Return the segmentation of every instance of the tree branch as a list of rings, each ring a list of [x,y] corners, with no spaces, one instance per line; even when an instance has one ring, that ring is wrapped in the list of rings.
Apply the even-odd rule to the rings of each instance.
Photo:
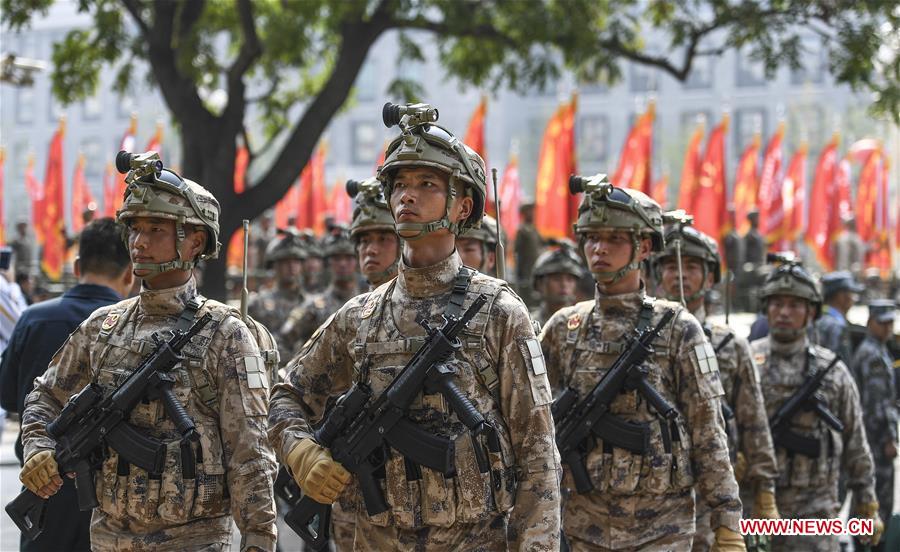
[[[121,0],[123,4],[140,30],[142,35],[146,38],[152,33],[148,25],[142,18],[140,14],[140,6],[136,0]]]
[[[276,75],[271,78],[271,85],[267,91],[259,96],[247,98],[247,103],[252,104],[257,103],[273,95],[281,81],[280,75]]]

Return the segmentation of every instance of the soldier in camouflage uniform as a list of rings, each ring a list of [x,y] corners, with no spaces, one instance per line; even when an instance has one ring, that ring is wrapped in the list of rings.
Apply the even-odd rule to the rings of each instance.
[[[496,249],[498,241],[498,226],[495,218],[485,214],[479,227],[473,227],[462,230],[456,240],[457,249],[464,264],[485,274],[496,277]]]
[[[280,328],[292,310],[303,303],[304,297],[301,287],[303,264],[306,254],[300,238],[295,232],[280,230],[281,236],[270,242],[265,255],[267,269],[275,271],[275,283],[273,287],[256,292],[249,298],[248,313],[271,330],[276,331]],[[292,350],[284,345],[284,340],[279,338],[278,341],[280,357],[285,359],[290,358]]]
[[[653,265],[662,289],[669,300],[683,302],[700,323],[715,352],[724,391],[722,410],[729,442],[730,455],[741,490],[741,497],[746,517],[775,519],[779,517],[774,496],[775,480],[778,476],[776,461],[757,370],[752,359],[749,343],[727,326],[708,322],[704,303],[706,292],[721,281],[721,259],[716,241],[681,221],[668,228],[665,237],[666,250],[654,257]],[[694,538],[693,551],[708,551],[713,543],[713,532],[710,526],[709,508],[702,503],[697,506],[697,532]]]
[[[544,252],[539,256],[532,272],[533,280],[533,289],[540,294],[541,300],[539,308],[532,310],[531,315],[533,320],[541,326],[547,322],[553,313],[564,307],[572,306],[577,302],[576,289],[579,281],[586,272],[583,261],[575,249],[575,244],[567,240],[558,242],[559,248]]]
[[[347,234],[342,234],[335,237],[329,237],[324,246],[324,253],[332,278],[331,283],[322,293],[311,296],[302,304],[292,310],[279,331],[279,340],[283,340],[284,347],[296,353],[317,328],[333,313],[337,311],[348,300],[358,294],[356,249]]]
[[[898,412],[895,377],[892,358],[886,346],[887,340],[891,338],[896,311],[896,304],[890,300],[875,300],[869,304],[868,333],[855,352],[851,364],[858,387],[866,431],[875,464],[876,489],[880,506],[880,515],[883,520],[889,520],[893,510],[894,460],[897,455],[898,436],[897,432]]]
[[[852,355],[852,351],[846,316],[850,309],[856,301],[855,296],[863,291],[864,287],[856,282],[849,271],[839,271],[827,274],[822,277],[822,286],[825,305],[822,315],[815,321],[815,331],[818,344],[836,353],[843,362],[849,365]]]
[[[306,295],[311,296],[317,293],[324,291],[327,286],[327,272],[325,268],[326,259],[322,245],[308,229],[301,234],[307,256],[303,263],[303,288]]]
[[[400,241],[395,229],[393,217],[382,190],[380,182],[373,177],[362,182],[348,181],[347,186],[348,193],[357,200],[350,227],[350,235],[356,247],[360,269],[373,290],[397,275],[400,253]]]
[[[478,155],[441,126],[412,122],[409,114],[400,121],[404,133],[390,144],[377,177],[383,182],[404,248],[397,278],[351,300],[321,326],[289,366],[286,382],[275,387],[270,404],[270,441],[305,493],[323,504],[339,499],[343,509],[356,512],[355,550],[484,550],[557,550],[559,546],[559,464],[549,406],[551,397],[542,355],[524,304],[503,282],[464,267],[453,245],[459,230],[480,221],[485,197],[484,164]],[[439,394],[420,394],[406,415],[426,430],[454,440],[456,477],[447,477],[426,467],[413,465],[410,472],[402,455],[392,451],[388,458],[382,483],[390,510],[376,516],[367,516],[357,485],[328,452],[313,441],[311,427],[322,418],[327,403],[339,396],[358,378],[367,378],[375,396],[380,395],[423,342],[424,329],[414,321],[419,316],[438,324],[443,313],[454,310],[462,313],[480,293],[489,300],[460,336],[462,344],[447,363],[456,370],[452,380],[499,433],[500,451],[488,453],[497,481],[479,469],[474,447],[483,447],[482,437],[474,438]],[[371,363],[363,374],[358,370],[365,360]],[[408,106],[417,113],[428,106]]]
[[[185,441],[196,462],[195,478],[184,478],[181,436],[159,400],[142,401],[127,416],[127,421],[150,437],[167,444],[164,473],[151,473],[128,463],[111,446],[95,477],[98,506],[92,514],[91,541],[93,550],[230,550],[233,518],[242,534],[241,550],[274,550],[276,535],[272,480],[276,469],[275,457],[266,437],[268,382],[267,369],[256,340],[265,329],[250,319],[243,323],[238,310],[199,295],[191,271],[197,261],[218,256],[219,204],[206,189],[166,169],[155,169],[141,174],[133,170],[127,178],[128,188],[118,219],[128,227],[127,241],[136,276],[144,280],[140,295],[95,311],[73,334],[53,358],[45,374],[35,380],[35,389],[26,399],[23,420],[23,438],[26,462],[21,477],[26,487],[44,497],[56,493],[61,483],[54,455],[54,442],[44,429],[59,413],[69,397],[91,382],[110,390],[128,376],[154,346],[154,340],[173,328],[187,329],[197,316],[212,315],[212,321],[183,350],[185,361],[175,366],[173,391],[197,426],[198,441]],[[139,157],[151,162],[159,158],[152,152]],[[131,168],[143,166],[132,158]]]
[[[586,455],[586,466],[595,490],[585,494],[576,493],[568,467],[562,485],[570,490],[563,511],[564,532],[573,550],[690,550],[695,527],[695,493],[711,512],[710,523],[718,550],[744,550],[743,540],[737,530],[742,508],[728,453],[728,445],[720,407],[723,391],[713,350],[697,320],[679,304],[646,296],[639,265],[654,251],[663,250],[662,215],[659,205],[642,192],[610,186],[604,174],[581,180],[586,191],[578,212],[575,230],[596,283],[596,298],[558,311],[545,325],[540,336],[553,389],[575,388],[581,398],[590,392],[621,352],[623,339],[635,329],[655,326],[668,309],[677,313],[653,344],[656,352],[646,363],[648,381],[679,413],[671,422],[660,417],[636,391],[623,391],[610,405],[610,412],[627,422],[650,424],[649,448],[643,456],[598,440],[595,448]]]
[[[844,428],[841,433],[828,426],[814,410],[801,410],[788,421],[790,429],[802,436],[814,439],[820,443],[820,454],[814,458],[798,452],[791,453],[775,439],[779,473],[776,489],[778,509],[785,518],[837,518],[841,505],[838,499],[838,479],[841,472],[845,473],[848,488],[854,492],[850,512],[851,517],[876,519],[876,534],[872,538],[877,542],[884,527],[878,515],[878,504],[874,489],[873,459],[866,439],[858,391],[846,365],[839,361],[825,376],[818,393],[825,407],[839,419]],[[807,330],[821,309],[821,298],[815,281],[798,263],[786,263],[774,270],[764,282],[760,295],[770,326],[770,336],[751,342],[751,348],[760,373],[761,385],[769,418],[793,395],[809,376],[826,367],[835,359],[835,354],[827,349],[810,343]],[[838,536],[773,536],[773,550],[808,551],[838,551]]]

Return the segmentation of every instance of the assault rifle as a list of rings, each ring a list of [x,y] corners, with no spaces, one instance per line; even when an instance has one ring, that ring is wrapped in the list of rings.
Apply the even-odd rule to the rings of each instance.
[[[186,331],[174,330],[172,339],[165,341],[156,333],[153,337],[156,347],[125,380],[106,395],[103,386],[91,382],[69,400],[56,419],[47,425],[46,432],[55,442],[55,458],[61,475],[74,471],[79,507],[83,511],[89,511],[98,506],[93,476],[94,469],[102,461],[105,445],[113,448],[122,459],[153,474],[160,474],[165,466],[166,445],[125,421],[134,407],[144,398],[161,400],[168,416],[174,423],[181,437],[182,471],[186,479],[194,478],[195,460],[190,442],[198,439],[193,421],[171,389],[176,380],[170,369],[184,359],[180,351],[212,318],[210,314],[205,314]],[[6,511],[25,536],[33,539],[42,532],[46,501],[29,490],[25,490],[6,506]]]
[[[665,312],[657,325],[651,329],[637,332],[629,338],[625,348],[604,376],[579,403],[577,390],[569,387],[553,402],[552,409],[556,430],[556,442],[564,464],[569,465],[578,493],[587,493],[593,489],[586,466],[586,457],[596,445],[596,437],[607,443],[640,454],[644,454],[649,446],[650,423],[627,422],[609,413],[610,405],[622,390],[637,390],[661,416],[669,420],[677,418],[677,411],[645,380],[648,370],[641,365],[653,351],[651,343],[675,314],[671,309]]]
[[[835,366],[839,359],[835,357],[826,367],[809,376],[795,393],[787,399],[770,419],[769,423],[775,447],[782,447],[793,453],[799,453],[811,458],[818,458],[821,453],[821,443],[817,439],[800,435],[790,429],[789,425],[794,416],[800,411],[813,411],[829,426],[839,432],[843,432],[845,425],[827,407],[818,392],[826,374]]]
[[[446,437],[429,433],[406,416],[408,408],[420,392],[440,393],[474,438],[484,433],[490,452],[499,452],[500,444],[496,431],[452,380],[454,370],[445,363],[461,345],[457,335],[488,300],[483,294],[477,297],[461,317],[444,314],[444,324],[439,328],[432,328],[422,317],[417,321],[429,332],[426,341],[380,396],[372,401],[373,393],[364,376],[339,398],[314,433],[315,441],[330,450],[332,458],[357,477],[368,515],[373,516],[389,510],[375,473],[382,470],[388,458],[388,447],[395,449],[407,459],[407,467],[414,471],[421,465],[451,477],[455,475],[454,442]],[[297,501],[291,487],[282,485],[280,496],[297,505],[285,515],[285,522],[315,550],[321,550],[328,544],[332,505],[319,503],[306,496]],[[487,457],[476,440],[475,450],[480,471],[486,474],[490,469]],[[492,482],[499,484],[499,474],[492,473]],[[363,374],[369,369],[364,363]]]

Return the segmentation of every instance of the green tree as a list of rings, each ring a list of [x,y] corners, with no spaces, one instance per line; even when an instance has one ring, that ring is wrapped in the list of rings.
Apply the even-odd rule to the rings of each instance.
[[[307,161],[322,132],[348,98],[357,74],[374,42],[387,31],[399,31],[402,59],[423,59],[422,46],[405,33],[418,29],[435,34],[439,59],[448,74],[476,87],[524,90],[555,80],[563,70],[573,70],[581,80],[617,81],[625,60],[650,66],[685,81],[697,57],[719,55],[729,49],[744,48],[763,61],[770,75],[781,65],[799,66],[804,54],[802,36],[811,32],[821,37],[829,54],[829,68],[837,81],[875,93],[874,109],[897,116],[900,103],[900,55],[896,1],[836,2],[829,0],[530,0],[212,0],[151,1],[129,0],[79,0],[79,10],[92,14],[95,25],[70,32],[53,50],[53,91],[61,102],[70,103],[94,94],[103,66],[118,67],[116,86],[121,92],[136,78],[135,61],[144,60],[149,68],[149,80],[159,89],[180,131],[184,174],[208,187],[222,203],[222,241],[226,241],[244,218],[254,218],[284,195]],[[248,111],[263,120],[268,163],[257,180],[241,196],[233,193],[232,180],[237,137],[247,135]],[[46,13],[53,0],[2,0],[2,22],[11,30],[27,26],[35,13]],[[221,296],[224,289],[224,263],[212,263],[204,280],[207,294]],[[399,80],[390,88],[394,97],[407,99],[418,91],[414,83]],[[220,88],[228,93],[224,107],[203,101],[208,91]],[[646,49],[645,36],[663,36],[662,49]],[[251,151],[252,164],[262,151]]]

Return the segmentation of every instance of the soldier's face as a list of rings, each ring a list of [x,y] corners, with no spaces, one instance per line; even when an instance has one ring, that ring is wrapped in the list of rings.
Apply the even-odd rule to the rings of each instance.
[[[633,247],[631,233],[623,230],[609,229],[600,229],[587,232],[584,236],[584,254],[590,268],[591,272],[612,272],[617,271],[627,266],[632,259],[632,251]],[[636,261],[644,260],[649,256],[651,249],[651,243],[649,239],[643,239],[639,242],[640,248],[635,257]]]
[[[470,238],[457,238],[456,242],[456,246],[462,260],[465,265],[479,270],[483,268],[484,258],[484,253],[482,241]]]
[[[381,230],[373,230],[359,234],[357,247],[359,265],[364,275],[384,273],[399,257],[399,241],[397,235],[393,232]]]
[[[333,276],[336,281],[347,281],[352,279],[356,271],[357,261],[356,256],[341,254],[339,255],[334,255],[328,258],[329,268]]]
[[[274,268],[278,282],[282,284],[287,284],[298,283],[303,270],[303,261],[300,259],[282,259],[274,263]]]
[[[128,244],[131,257],[133,263],[163,263],[171,261],[177,258],[176,247],[176,229],[174,221],[167,219],[148,217],[137,217],[128,220]],[[186,237],[180,244],[180,259],[193,259],[202,252],[205,241],[205,233],[195,229],[189,225],[185,225]],[[135,269],[134,274],[139,277],[147,276],[150,272],[145,269]]]
[[[318,257],[309,257],[303,261],[303,272],[310,274],[317,274],[322,271],[323,267],[323,260]]]
[[[711,284],[712,274],[705,274],[705,266],[702,260],[695,257],[682,257],[682,268],[684,293],[686,297],[694,294]],[[670,296],[676,296],[680,293],[678,281],[679,275],[677,257],[667,257],[662,263],[661,283],[666,294]]]
[[[541,289],[541,293],[546,300],[563,301],[569,301],[575,297],[575,292],[577,284],[577,280],[575,276],[567,273],[553,273],[542,278]]]
[[[869,331],[875,339],[881,342],[886,342],[891,336],[894,323],[893,321],[879,322],[873,319],[870,319],[868,326]]]
[[[788,295],[776,295],[768,298],[767,309],[767,315],[772,335],[776,338],[780,335],[790,336],[805,328],[813,313],[812,308],[806,299]]]
[[[394,179],[390,205],[395,221],[399,223],[426,223],[442,219],[445,213],[450,177],[441,171],[427,167],[399,169]],[[456,222],[466,219],[472,211],[473,200],[458,193],[450,206],[450,220]],[[449,235],[449,230],[443,229],[438,231]]]

